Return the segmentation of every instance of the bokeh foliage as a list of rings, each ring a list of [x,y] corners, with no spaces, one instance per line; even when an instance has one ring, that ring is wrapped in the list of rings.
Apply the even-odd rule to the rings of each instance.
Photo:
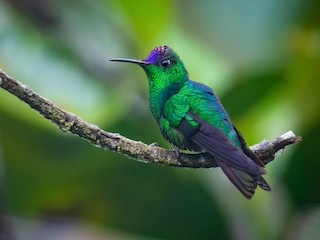
[[[1,0],[0,5],[0,68],[63,108],[109,131],[118,132],[128,137],[148,143],[157,142],[162,146],[171,147],[162,138],[150,113],[147,100],[148,85],[144,73],[135,66],[108,62],[111,57],[144,58],[155,45],[166,44],[174,48],[184,61],[192,79],[207,84],[216,91],[235,123],[251,145],[265,138],[272,139],[290,129],[303,136],[303,142],[279,155],[276,161],[267,166],[267,179],[274,190],[270,194],[259,190],[251,201],[245,200],[218,170],[179,169],[135,162],[121,155],[96,148],[72,135],[63,133],[13,96],[0,89],[0,150],[3,210],[7,215],[41,221],[54,218],[80,219],[91,226],[98,226],[103,229],[128,234],[131,238],[186,239],[315,239],[319,234],[320,174],[319,129],[320,111],[319,101],[320,79],[320,3],[314,0],[272,1],[129,1],[103,0],[97,1],[75,0],[66,1],[32,0]],[[18,235],[21,230],[13,228]]]

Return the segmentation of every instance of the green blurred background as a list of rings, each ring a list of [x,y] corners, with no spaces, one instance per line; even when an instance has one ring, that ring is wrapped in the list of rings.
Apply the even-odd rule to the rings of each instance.
[[[320,126],[320,2],[315,0],[225,1],[182,1],[68,0],[0,0],[0,67],[9,74],[68,111],[107,130],[148,143],[157,142],[164,147],[171,147],[162,138],[149,110],[147,81],[144,72],[136,66],[110,62],[111,57],[127,57],[143,59],[153,47],[165,44],[171,46],[183,59],[192,79],[208,85],[216,91],[235,123],[242,132],[250,146],[264,139],[273,139],[289,130],[303,136],[303,142],[287,149],[268,165],[266,178],[274,190],[270,193],[258,190],[252,200],[248,201],[236,190],[219,169],[182,169],[135,162],[121,155],[99,149],[73,135],[64,133],[15,97],[0,88],[0,158],[1,200],[0,239],[71,239],[237,239],[241,240],[266,239],[320,239]]]

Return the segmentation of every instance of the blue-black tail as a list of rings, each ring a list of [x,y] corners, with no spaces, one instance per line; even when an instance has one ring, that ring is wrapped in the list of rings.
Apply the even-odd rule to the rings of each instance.
[[[259,159],[245,144],[244,140],[241,134],[235,129],[239,136],[242,148],[235,146],[227,136],[218,128],[205,122],[195,115],[191,115],[199,124],[197,127],[191,126],[186,119],[182,120],[178,128],[182,133],[196,145],[214,157],[218,164],[229,179],[246,198],[250,199],[253,195],[258,185],[264,190],[271,191],[270,187],[261,175],[266,173],[263,167],[263,163]]]

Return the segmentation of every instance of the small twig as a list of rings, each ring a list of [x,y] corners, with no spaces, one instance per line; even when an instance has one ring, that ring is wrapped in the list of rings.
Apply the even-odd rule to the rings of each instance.
[[[127,156],[135,160],[142,161],[148,163],[157,163],[170,166],[196,168],[204,168],[217,167],[217,164],[213,157],[207,154],[192,154],[182,153],[178,154],[176,151],[172,151],[159,147],[154,144],[148,145],[139,141],[135,141],[122,136],[119,134],[105,131],[96,126],[81,119],[79,117],[60,108],[51,101],[42,97],[28,87],[22,84],[8,75],[0,69],[0,87],[14,95],[37,111],[46,118],[50,120],[60,128],[64,132],[70,132],[79,136],[95,145],[104,149],[118,152]],[[266,164],[273,160],[277,151],[283,149],[287,146],[301,141],[301,137],[297,137],[291,130],[272,141],[264,140],[262,142],[250,147]]]

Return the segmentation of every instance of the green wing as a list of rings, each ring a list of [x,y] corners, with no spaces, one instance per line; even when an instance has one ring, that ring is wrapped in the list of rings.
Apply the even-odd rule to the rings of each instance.
[[[269,186],[261,175],[265,173],[264,169],[257,165],[254,159],[249,158],[242,149],[237,130],[235,129],[223,107],[212,91],[203,91],[203,89],[191,88],[193,89],[183,89],[177,94],[171,97],[164,106],[163,111],[163,117],[160,119],[163,133],[168,140],[180,148],[186,148],[194,150],[203,150],[214,156],[218,164],[229,179],[240,191],[246,198],[251,198],[255,191],[257,185],[266,190],[271,190]]]

